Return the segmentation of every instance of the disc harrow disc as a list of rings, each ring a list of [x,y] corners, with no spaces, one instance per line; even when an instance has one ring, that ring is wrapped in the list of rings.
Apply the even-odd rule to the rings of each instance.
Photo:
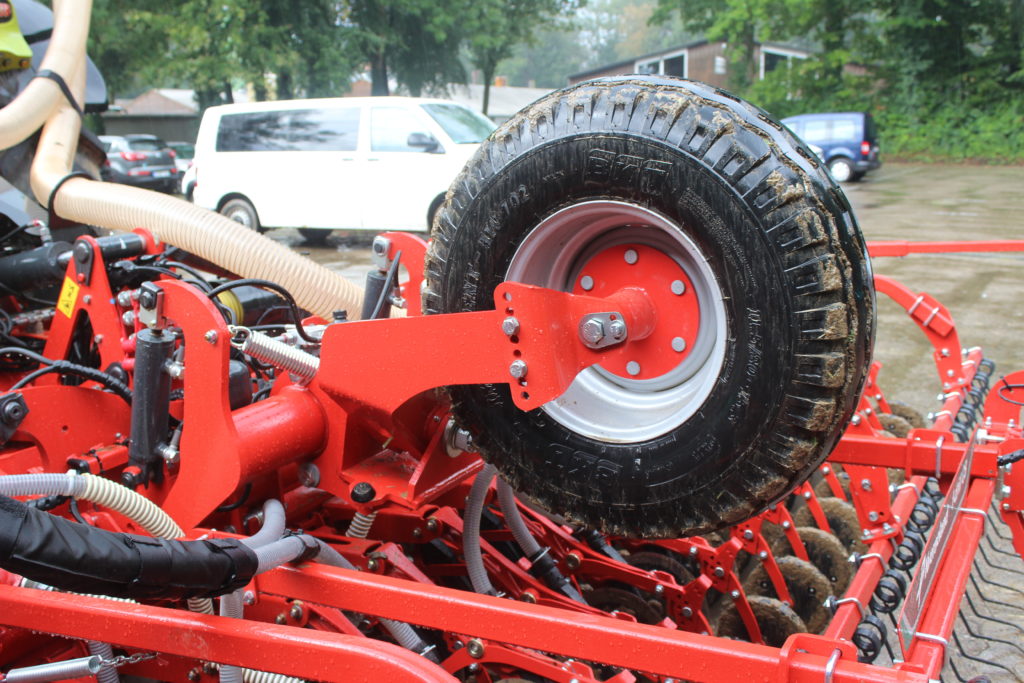
[[[867,547],[861,540],[861,529],[855,508],[851,503],[834,497],[817,499],[833,535],[840,540],[847,551],[852,552],[865,553]],[[794,514],[794,523],[800,527],[818,526],[809,507],[804,506]]]
[[[849,560],[848,554],[842,543],[834,535],[814,527],[801,527],[796,529],[805,546],[810,562],[816,567],[828,578],[832,585],[834,594],[839,595],[843,594],[851,581],[853,573],[853,567]]]
[[[747,596],[765,644],[774,647],[781,647],[791,635],[808,631],[806,625],[793,609],[776,599],[762,596]],[[730,603],[723,611],[719,618],[715,631],[717,636],[752,641],[734,603]]]
[[[832,585],[827,577],[811,563],[792,556],[782,556],[776,560],[793,602],[792,608],[805,623],[808,630],[813,633],[822,633],[830,618],[829,610],[825,607],[825,601],[828,596],[833,594]],[[764,565],[759,564],[744,582],[744,589],[748,595],[754,595],[777,598],[779,597]]]
[[[585,598],[588,604],[606,612],[619,612],[633,615],[640,623],[651,624],[657,624],[663,617],[663,609],[659,603],[657,607],[646,600],[635,591],[613,586],[601,586],[585,593]]]

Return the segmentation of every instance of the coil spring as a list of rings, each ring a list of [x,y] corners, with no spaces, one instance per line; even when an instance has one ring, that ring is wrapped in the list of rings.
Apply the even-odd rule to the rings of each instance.
[[[311,380],[316,374],[319,368],[319,358],[263,334],[241,326],[228,326],[232,336],[232,345],[251,357],[298,376],[307,381]]]
[[[369,532],[377,513],[373,512],[368,514],[357,512],[354,516],[346,532],[346,535],[353,538],[366,538]]]
[[[878,656],[882,647],[887,641],[887,626],[874,615],[867,615],[857,627],[851,639],[858,649],[858,661],[864,663],[872,663]]]

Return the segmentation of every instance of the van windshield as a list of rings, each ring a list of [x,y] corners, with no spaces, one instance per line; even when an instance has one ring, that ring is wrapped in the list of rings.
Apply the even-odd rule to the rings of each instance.
[[[479,143],[486,139],[494,129],[495,125],[490,119],[467,108],[456,104],[441,104],[434,103],[421,105],[427,112],[445,131],[456,144],[464,144]]]

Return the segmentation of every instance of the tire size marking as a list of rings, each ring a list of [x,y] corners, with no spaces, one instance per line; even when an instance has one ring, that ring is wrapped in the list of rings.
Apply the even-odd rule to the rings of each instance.
[[[593,149],[589,152],[583,178],[586,181],[602,183],[612,182],[639,187],[641,193],[654,194],[660,193],[669,172],[672,168],[672,163],[626,154],[618,154],[609,150]]]
[[[603,458],[577,450],[572,450],[554,443],[550,450],[550,455],[545,458],[545,467],[561,472],[563,476],[577,480],[588,487],[602,493],[606,493],[615,486],[622,469],[621,465]]]

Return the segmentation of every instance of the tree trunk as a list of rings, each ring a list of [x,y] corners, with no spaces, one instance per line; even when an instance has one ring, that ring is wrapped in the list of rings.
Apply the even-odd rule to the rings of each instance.
[[[281,100],[294,99],[294,88],[292,75],[290,70],[284,69],[277,73],[277,99]]]
[[[225,103],[229,104],[234,103],[233,94],[230,82],[224,82],[222,86],[222,90]]]
[[[389,92],[388,77],[386,59],[386,55],[384,51],[379,51],[373,55],[371,63],[371,96],[389,96]]]
[[[265,80],[261,76],[253,80],[254,100],[260,102],[268,100],[268,92]]]
[[[490,92],[497,66],[497,60],[487,59],[481,66],[484,85],[482,108],[482,113],[487,117],[489,110]]]

